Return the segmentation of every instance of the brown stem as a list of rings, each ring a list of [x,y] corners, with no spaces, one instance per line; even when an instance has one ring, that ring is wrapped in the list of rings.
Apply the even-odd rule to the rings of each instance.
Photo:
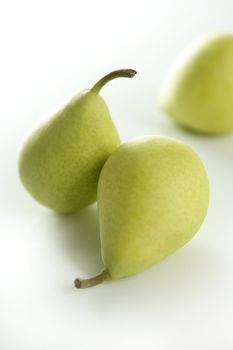
[[[99,93],[99,92],[104,85],[110,81],[116,78],[123,77],[132,78],[137,73],[135,70],[131,69],[121,69],[112,72],[108,74],[98,81],[91,89],[92,92]]]
[[[107,270],[104,270],[103,272],[96,276],[86,279],[81,279],[79,278],[75,279],[74,284],[76,288],[88,288],[99,284],[108,279],[110,279],[110,276]]]

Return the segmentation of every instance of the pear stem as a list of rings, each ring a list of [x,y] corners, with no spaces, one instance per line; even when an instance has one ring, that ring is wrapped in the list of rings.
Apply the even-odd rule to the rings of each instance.
[[[81,279],[79,278],[75,279],[74,284],[76,288],[88,288],[99,284],[108,279],[110,279],[110,276],[107,270],[104,270],[103,272],[98,275],[95,276],[87,279]]]
[[[112,80],[117,78],[122,77],[132,78],[137,73],[135,70],[131,69],[122,69],[111,72],[98,81],[91,89],[91,91],[96,93],[98,94],[102,87],[107,83]]]

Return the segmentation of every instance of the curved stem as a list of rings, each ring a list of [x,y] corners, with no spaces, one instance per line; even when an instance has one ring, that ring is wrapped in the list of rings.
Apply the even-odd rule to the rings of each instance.
[[[112,72],[108,74],[98,81],[91,89],[92,92],[99,93],[99,92],[104,85],[110,81],[116,78],[123,77],[132,78],[137,73],[135,70],[131,69],[121,69]]]
[[[103,272],[96,276],[86,279],[81,279],[79,278],[75,279],[74,284],[76,288],[88,288],[99,284],[108,279],[110,279],[110,276],[107,270],[104,270]]]

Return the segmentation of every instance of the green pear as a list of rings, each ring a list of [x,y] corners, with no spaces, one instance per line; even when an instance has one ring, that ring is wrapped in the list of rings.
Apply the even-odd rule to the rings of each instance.
[[[85,90],[72,98],[70,102],[66,105],[44,124],[33,132],[26,142],[21,152],[19,160],[19,171],[22,182],[30,194],[38,201],[42,204],[58,212],[63,213],[75,212],[87,206],[96,201],[98,180],[100,172],[105,162],[112,152],[120,145],[120,141],[118,133],[113,123],[107,106],[103,99],[99,94],[100,89],[108,82],[113,79],[120,77],[133,77],[137,72],[130,69],[123,69],[108,74],[95,84],[91,89]]]
[[[187,145],[170,137],[149,136],[136,139],[121,145],[108,159],[101,172],[98,187],[98,206],[99,214],[102,257],[105,269],[101,274],[89,279],[75,279],[76,288],[85,288],[99,283],[106,279],[117,279],[137,273],[160,261],[188,242],[200,228],[207,211],[209,196],[208,179],[203,164],[195,152]]]
[[[213,134],[221,134],[233,131],[233,34],[222,34],[203,39],[189,46],[180,56],[172,68],[163,86],[161,96],[161,107],[167,114],[183,127],[200,133]]]

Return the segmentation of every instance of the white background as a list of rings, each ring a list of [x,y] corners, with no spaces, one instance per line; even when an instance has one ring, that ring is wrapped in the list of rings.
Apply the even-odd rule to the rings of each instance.
[[[97,349],[218,350],[233,350],[233,136],[205,137],[192,135],[178,128],[159,111],[158,97],[161,84],[171,63],[183,47],[195,38],[220,31],[233,31],[233,4],[232,0],[103,1],[76,1],[66,0],[15,1],[9,0],[0,2],[0,187],[0,350],[84,350]],[[73,286],[73,279],[77,276],[89,276],[100,271],[102,267],[101,263],[97,213],[95,205],[75,215],[59,216],[33,201],[20,184],[17,172],[17,157],[22,140],[35,125],[48,117],[77,92],[91,85],[102,76],[112,70],[125,67],[135,68],[139,73],[132,79],[118,79],[106,86],[102,92],[123,140],[146,134],[160,134],[174,136],[189,143],[199,154],[205,164],[209,177],[211,189],[211,199],[208,215],[200,231],[190,243],[159,264],[135,276],[86,290],[76,290]]]

